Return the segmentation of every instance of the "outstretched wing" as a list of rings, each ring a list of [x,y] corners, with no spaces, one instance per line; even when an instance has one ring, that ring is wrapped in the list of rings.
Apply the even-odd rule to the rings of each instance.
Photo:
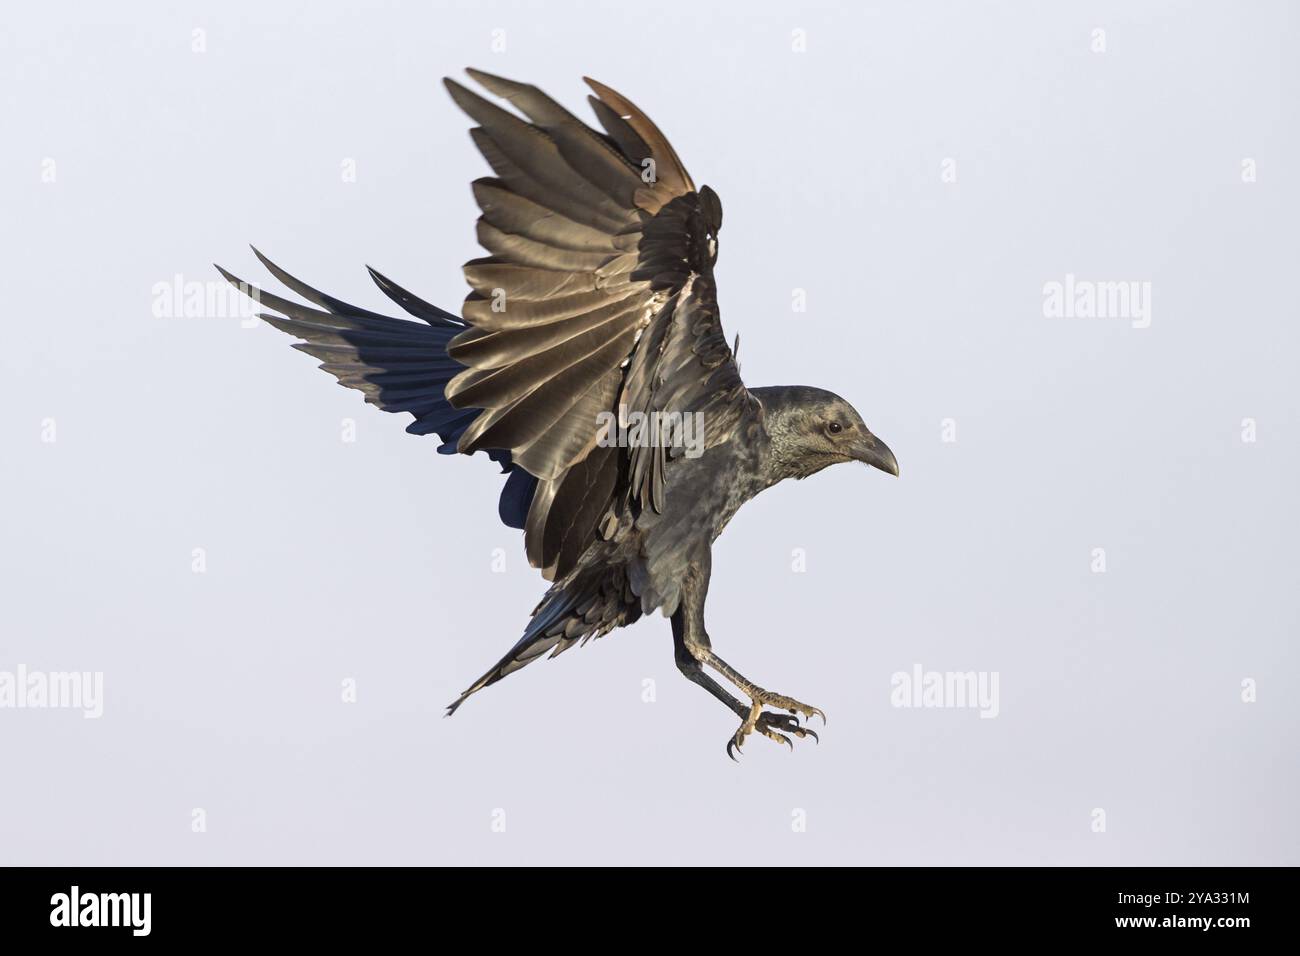
[[[722,209],[712,189],[697,190],[667,139],[636,106],[604,85],[587,79],[596,96],[588,98],[605,133],[585,125],[535,87],[470,70],[471,77],[518,109],[526,120],[450,80],[445,81],[454,100],[478,125],[470,134],[496,175],[472,184],[481,211],[477,238],[491,255],[468,262],[464,271],[472,290],[462,309],[468,328],[451,339],[448,355],[467,367],[446,385],[446,398],[455,408],[480,410],[459,438],[458,450],[501,449],[537,480],[525,525],[528,557],[549,579],[566,575],[592,541],[611,535],[625,508],[660,508],[672,460],[684,451],[661,434],[624,449],[601,441],[607,416],[643,412],[651,423],[672,422],[664,414],[704,413],[705,448],[726,440],[753,400],[745,388],[720,325],[712,273]]]
[[[445,398],[445,385],[464,368],[449,358],[445,349],[453,337],[467,328],[465,321],[419,298],[371,268],[369,274],[384,293],[418,321],[392,318],[355,306],[324,293],[293,277],[254,248],[256,256],[276,278],[316,307],[301,304],[264,291],[217,267],[225,278],[270,311],[259,316],[274,327],[301,340],[294,347],[320,360],[322,369],[334,375],[340,384],[363,392],[366,401],[388,412],[406,412],[414,417],[406,430],[416,435],[435,434],[442,440],[439,453],[456,454],[460,437],[475,418],[475,411],[453,407]],[[508,450],[490,449],[486,453],[510,473],[500,499],[500,517],[509,526],[523,529],[536,480],[512,462]]]

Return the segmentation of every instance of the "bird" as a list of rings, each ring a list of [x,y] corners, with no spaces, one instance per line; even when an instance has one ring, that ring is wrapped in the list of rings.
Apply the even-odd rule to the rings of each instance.
[[[718,655],[704,621],[714,542],[744,503],[783,480],[807,478],[836,463],[858,462],[897,477],[897,458],[845,398],[811,386],[746,387],[721,325],[715,274],[723,215],[720,198],[707,184],[697,188],[671,144],[641,109],[606,85],[584,76],[598,129],[582,121],[535,86],[468,68],[482,94],[448,77],[443,82],[453,101],[475,123],[469,134],[493,173],[471,183],[479,210],[476,238],[488,254],[462,266],[470,291],[457,314],[438,308],[367,266],[375,285],[412,318],[393,318],[337,299],[301,282],[253,248],[264,268],[308,305],[264,291],[217,266],[224,278],[261,304],[263,321],[299,340],[294,347],[320,360],[320,367],[383,411],[411,414],[408,433],[438,436],[440,454],[487,455],[505,476],[497,510],[504,525],[522,531],[526,558],[550,584],[515,644],[446,708],[450,717],[473,695],[549,653],[553,657],[658,611],[670,620],[676,668],[728,708],[741,723],[724,747],[733,760],[753,733],[793,749],[793,738],[819,740],[811,720],[827,721],[823,710],[758,685]]]

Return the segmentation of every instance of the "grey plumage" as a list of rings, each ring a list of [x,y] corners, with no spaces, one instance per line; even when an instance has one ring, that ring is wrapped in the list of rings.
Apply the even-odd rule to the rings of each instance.
[[[592,79],[590,102],[604,131],[593,130],[535,87],[470,70],[472,78],[522,113],[522,117],[448,79],[450,96],[477,124],[471,137],[496,175],[472,184],[481,213],[476,234],[489,255],[465,264],[469,293],[459,317],[432,306],[371,269],[379,289],[418,321],[388,318],[317,292],[256,253],[271,273],[316,309],[254,289],[269,324],[301,340],[296,347],[321,360],[321,367],[383,410],[412,414],[408,432],[439,435],[441,453],[486,453],[508,473],[498,509],[505,524],[523,529],[526,557],[552,583],[515,646],[448,707],[453,713],[469,696],[548,652],[553,656],[657,610],[672,619],[678,667],[743,718],[728,752],[755,730],[777,741],[815,734],[781,710],[808,717],[821,711],[753,685],[714,654],[702,619],[713,541],[744,502],[779,480],[806,477],[836,462],[859,460],[897,475],[895,459],[846,401],[828,392],[804,387],[746,389],[720,324],[713,271],[722,221],[721,201],[708,186],[697,189],[668,140],[632,102]],[[652,423],[635,443],[605,441],[610,416]],[[698,445],[683,444],[668,424],[684,419],[704,423]],[[751,698],[746,707],[703,671],[711,667]]]

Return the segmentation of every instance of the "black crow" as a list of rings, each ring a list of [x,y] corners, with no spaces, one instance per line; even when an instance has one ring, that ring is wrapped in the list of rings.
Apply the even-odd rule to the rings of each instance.
[[[272,274],[317,309],[257,290],[221,269],[224,275],[277,314],[262,314],[266,322],[301,340],[295,347],[321,360],[324,369],[386,411],[411,413],[410,433],[439,435],[441,453],[487,453],[507,474],[498,509],[506,525],[523,530],[527,558],[552,583],[516,644],[447,708],[451,714],[471,695],[544,655],[559,653],[659,609],[671,619],[677,668],[732,710],[742,722],[726,746],[729,755],[753,732],[792,746],[789,735],[817,737],[798,717],[825,716],[819,709],[755,685],[715,653],[703,620],[713,542],[744,502],[786,478],[805,478],[836,462],[859,461],[897,476],[896,458],[847,401],[825,390],[800,386],[746,389],[720,324],[714,277],[722,212],[718,196],[707,186],[698,189],[664,135],[633,103],[592,79],[589,101],[604,132],[593,130],[536,88],[470,69],[471,78],[518,110],[512,113],[448,78],[450,96],[477,123],[470,135],[496,175],[472,183],[480,210],[476,237],[489,254],[463,267],[471,291],[459,317],[429,304],[371,269],[378,287],[418,321],[390,318],[340,301],[300,282],[257,253]],[[750,703],[733,697],[705,668],[733,683]]]

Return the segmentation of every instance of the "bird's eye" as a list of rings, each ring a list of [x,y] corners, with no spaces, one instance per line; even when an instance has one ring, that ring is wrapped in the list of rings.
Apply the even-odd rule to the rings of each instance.
[[[833,434],[841,433],[842,429],[842,425],[838,422],[833,421],[828,424],[828,431]]]

